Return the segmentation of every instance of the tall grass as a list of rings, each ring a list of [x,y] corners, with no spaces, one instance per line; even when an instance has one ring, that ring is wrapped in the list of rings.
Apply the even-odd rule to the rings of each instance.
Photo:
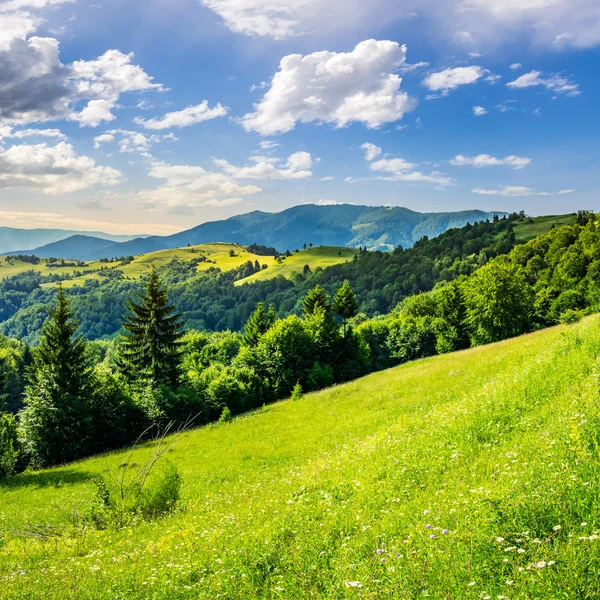
[[[124,461],[120,452],[56,469],[13,477],[0,490],[0,598],[218,598],[475,598],[600,598],[600,448],[600,318],[593,317],[571,326],[563,326],[494,345],[416,362],[342,386],[268,407],[229,423],[186,432],[176,437],[169,458],[183,475],[187,511],[122,529],[48,536],[24,536],[27,527],[60,527],[93,496],[93,478]],[[141,464],[152,448],[140,447],[131,459]]]

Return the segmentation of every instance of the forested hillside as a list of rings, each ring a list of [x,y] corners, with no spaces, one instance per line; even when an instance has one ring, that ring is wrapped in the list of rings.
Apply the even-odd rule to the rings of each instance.
[[[85,275],[86,267],[81,267],[64,283],[85,337],[96,339],[112,336],[119,330],[123,303],[142,287],[151,265],[155,263],[172,297],[182,312],[189,327],[214,331],[240,331],[259,301],[272,305],[278,317],[300,312],[300,300],[308,290],[320,283],[331,294],[347,278],[357,292],[361,312],[371,316],[388,313],[399,301],[412,294],[430,290],[437,282],[470,273],[493,257],[511,250],[517,242],[511,228],[520,218],[515,214],[510,219],[502,219],[451,230],[433,239],[424,238],[408,251],[398,247],[393,253],[374,251],[337,249],[322,260],[319,248],[307,249],[306,261],[302,267],[303,251],[280,257],[278,264],[272,257],[246,254],[241,247],[226,245],[216,258],[210,245],[157,253],[110,263],[92,263],[89,267],[105,269]],[[38,338],[48,305],[54,297],[55,289],[45,283],[58,281],[58,276],[26,272],[0,282],[0,332],[32,342]],[[287,269],[288,259],[299,270],[283,278],[278,269]],[[248,285],[239,285],[246,277],[262,279]],[[323,269],[327,262],[340,264]],[[262,262],[272,266],[264,272]],[[203,252],[209,260],[200,263]],[[229,259],[230,250],[237,256]],[[72,285],[80,281],[85,285]]]

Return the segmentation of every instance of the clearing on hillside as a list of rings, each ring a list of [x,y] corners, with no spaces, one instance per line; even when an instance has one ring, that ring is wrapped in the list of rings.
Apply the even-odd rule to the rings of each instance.
[[[488,346],[418,361],[295,400],[271,405],[227,424],[210,426],[178,435],[169,458],[183,474],[185,506],[171,517],[118,530],[86,531],[72,526],[73,513],[84,514],[94,498],[93,479],[109,467],[127,470],[144,461],[148,448],[138,449],[130,460],[127,452],[118,452],[43,472],[27,472],[0,485],[0,597],[13,599],[254,598],[318,599],[351,598],[596,598],[600,596],[600,410],[599,389],[600,317],[594,316],[572,326],[562,326]]]

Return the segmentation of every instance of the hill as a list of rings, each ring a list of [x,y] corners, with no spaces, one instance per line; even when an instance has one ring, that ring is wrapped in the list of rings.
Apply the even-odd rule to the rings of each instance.
[[[115,235],[102,232],[83,232],[70,230],[54,229],[24,229],[5,227],[0,227],[0,253],[29,251],[76,235],[89,236],[105,240],[105,245],[110,242],[115,243],[125,242],[136,236],[128,235]]]
[[[192,245],[220,242],[227,242],[248,245],[258,243],[273,247],[281,252],[302,248],[304,244],[351,247],[366,246],[371,249],[392,250],[399,245],[408,248],[424,236],[435,237],[449,229],[492,218],[496,214],[501,216],[507,213],[474,210],[444,213],[420,213],[399,207],[379,207],[348,205],[321,206],[315,205],[300,205],[278,213],[266,213],[258,211],[233,217],[226,220],[204,223],[189,230],[168,236],[156,236],[92,248],[83,243],[77,248],[72,244],[68,245],[69,258],[88,260],[134,255]],[[32,252],[39,256],[59,255],[68,256],[56,246],[50,251],[44,247],[37,248]]]
[[[84,512],[94,499],[93,479],[108,469],[127,470],[143,463],[150,450],[148,445],[133,453],[119,452],[46,471],[21,474],[0,485],[0,598],[9,598],[284,598],[509,598],[597,598],[600,548],[597,508],[600,499],[597,358],[600,351],[599,317],[591,317],[572,327],[562,326],[492,345],[412,363],[292,401],[271,405],[230,423],[189,431],[176,437],[169,459],[182,472],[185,509],[170,517],[119,530],[81,531],[73,527],[73,514]]]

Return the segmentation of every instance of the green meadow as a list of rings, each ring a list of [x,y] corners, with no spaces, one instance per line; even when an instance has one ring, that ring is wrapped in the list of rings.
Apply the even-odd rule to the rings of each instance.
[[[557,327],[492,345],[417,361],[346,384],[268,406],[228,423],[191,430],[175,436],[168,457],[183,475],[182,506],[173,516],[120,529],[92,530],[77,524],[94,499],[94,478],[108,470],[134,469],[149,455],[151,443],[133,453],[117,452],[46,471],[23,473],[0,484],[0,598],[86,599],[263,598],[273,599],[398,598],[490,599],[543,598],[599,598],[600,581],[600,318],[594,315],[575,325]]]

